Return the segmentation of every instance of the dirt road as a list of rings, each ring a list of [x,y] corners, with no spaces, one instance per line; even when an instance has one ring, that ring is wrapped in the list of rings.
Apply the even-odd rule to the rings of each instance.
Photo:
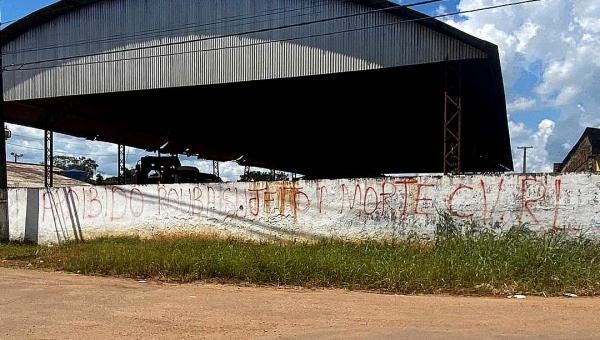
[[[53,273],[28,270],[0,269],[0,339],[274,339],[570,339],[600,339],[600,298],[529,298],[522,300],[495,298],[449,297],[441,296],[401,296],[333,290],[303,290],[241,287],[203,284],[176,285],[156,283],[139,283],[133,280],[79,276],[65,273]]]

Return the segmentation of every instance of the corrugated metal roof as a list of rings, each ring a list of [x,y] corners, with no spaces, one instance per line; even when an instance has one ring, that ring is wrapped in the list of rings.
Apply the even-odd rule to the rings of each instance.
[[[140,1],[115,0],[111,1],[83,1],[81,6],[74,6],[72,1],[62,1],[24,21],[31,24],[16,23],[6,28],[3,38],[11,41],[4,45],[4,65],[12,65],[4,75],[6,101],[15,100],[213,84],[339,73],[456,60],[487,58],[490,45],[452,29],[447,25],[426,20],[415,22],[409,21],[428,18],[408,9],[397,9],[398,5],[388,2],[323,0],[214,0],[201,2],[152,0]],[[369,13],[375,6],[394,9]],[[299,9],[290,14],[278,9]],[[50,61],[73,56],[80,57],[66,60]]]
[[[7,166],[8,188],[43,188],[45,181],[45,174],[43,165],[21,163],[7,162]],[[88,186],[90,184],[56,174],[54,174],[53,181],[54,187]]]

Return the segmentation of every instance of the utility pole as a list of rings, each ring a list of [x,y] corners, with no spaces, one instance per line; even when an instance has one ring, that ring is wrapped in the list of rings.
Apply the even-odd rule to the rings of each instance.
[[[9,241],[9,226],[8,203],[7,173],[6,156],[6,138],[0,138],[0,242],[4,242]],[[5,110],[4,95],[3,76],[4,70],[2,54],[3,41],[0,40],[0,127],[5,127]]]
[[[534,148],[531,146],[524,146],[516,148],[521,149],[523,150],[523,172],[524,174],[527,173],[526,160],[527,162],[527,149],[529,149]]]
[[[16,163],[18,162],[18,158],[24,157],[23,156],[23,154],[19,154],[14,152],[11,152],[11,156],[15,157],[14,158],[14,162]]]

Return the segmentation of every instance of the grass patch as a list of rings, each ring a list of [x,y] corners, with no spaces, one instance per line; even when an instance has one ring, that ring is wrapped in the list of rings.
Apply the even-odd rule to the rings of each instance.
[[[17,242],[12,242],[8,243],[0,243],[0,263],[6,266],[14,266],[18,267],[24,265],[28,265],[32,261],[36,259],[39,254],[39,248],[36,244]]]
[[[569,292],[581,295],[597,295],[600,291],[600,248],[597,242],[572,239],[556,234],[538,236],[518,232],[497,235],[487,233],[438,235],[435,242],[427,242],[413,238],[393,243],[369,242],[352,243],[328,240],[310,244],[260,243],[229,239],[190,237],[172,239],[164,238],[144,240],[137,238],[102,238],[80,243],[72,243],[51,247],[12,243],[0,245],[0,260],[4,265],[62,270],[91,275],[106,275],[185,282],[199,280],[266,285],[288,285],[310,287],[335,287],[405,293],[494,294],[517,293],[555,295]]]

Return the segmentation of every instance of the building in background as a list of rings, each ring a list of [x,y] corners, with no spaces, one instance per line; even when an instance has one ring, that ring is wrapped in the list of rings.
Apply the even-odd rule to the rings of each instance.
[[[76,180],[83,182],[85,182],[86,174],[86,172],[81,170],[75,169],[72,169],[68,170],[64,170],[58,171],[58,174],[62,176]]]
[[[43,188],[45,184],[44,169],[44,165],[8,162],[7,163],[7,170],[8,188]],[[54,172],[53,177],[54,175],[53,181],[54,187],[88,186],[88,183],[64,176],[60,175],[63,170],[59,169]]]
[[[595,172],[600,171],[600,129],[596,128],[587,127],[578,141],[573,147],[562,162],[554,164],[554,171],[563,173],[568,172],[578,172],[591,171]]]

